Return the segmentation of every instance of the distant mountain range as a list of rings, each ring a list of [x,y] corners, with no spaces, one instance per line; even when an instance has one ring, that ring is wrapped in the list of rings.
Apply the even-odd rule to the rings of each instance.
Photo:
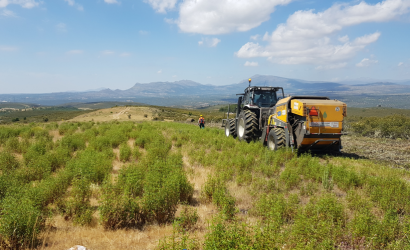
[[[43,94],[0,94],[0,101],[30,103],[46,105],[59,105],[64,103],[81,102],[114,101],[121,101],[136,102],[160,105],[178,105],[195,106],[195,103],[202,105],[211,103],[206,101],[211,99],[213,104],[227,101],[231,101],[235,99],[235,94],[240,93],[248,86],[248,80],[246,79],[238,83],[223,86],[207,85],[188,80],[169,82],[137,83],[129,89],[125,90],[119,90],[103,89],[96,91],[47,93]],[[332,82],[308,81],[265,75],[256,75],[252,77],[252,85],[259,86],[278,86],[283,87],[286,95],[321,95],[335,97],[354,95],[375,95],[410,94],[410,82],[403,81],[398,83],[392,82],[375,82],[354,84],[354,82],[346,82],[342,83]]]

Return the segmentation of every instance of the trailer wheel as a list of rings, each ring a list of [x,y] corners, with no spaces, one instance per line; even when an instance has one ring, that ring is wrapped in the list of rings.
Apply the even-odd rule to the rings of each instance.
[[[274,151],[279,149],[285,146],[286,140],[285,136],[285,132],[283,128],[273,128],[269,133],[268,137],[268,141],[267,144],[269,149]]]
[[[238,121],[238,125],[237,134],[239,139],[241,140],[248,141],[248,142],[255,138],[255,133],[256,133],[258,129],[258,123],[257,119],[256,114],[252,112],[249,110],[245,110],[239,114]]]
[[[225,134],[227,137],[231,136],[236,137],[235,123],[235,119],[229,119],[226,121],[225,130]]]

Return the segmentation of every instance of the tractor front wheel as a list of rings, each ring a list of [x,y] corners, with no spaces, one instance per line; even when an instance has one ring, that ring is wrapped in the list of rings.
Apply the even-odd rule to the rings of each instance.
[[[268,147],[269,149],[275,151],[285,146],[286,140],[285,136],[285,132],[283,128],[274,128],[269,132],[268,139],[268,143],[267,141]]]
[[[226,121],[225,128],[225,134],[227,137],[231,136],[236,137],[235,120],[236,119],[229,119]]]
[[[256,135],[256,133],[258,129],[258,121],[255,113],[254,113],[249,110],[244,110],[244,111],[240,113],[238,119],[237,134],[239,139],[248,142],[254,139]]]

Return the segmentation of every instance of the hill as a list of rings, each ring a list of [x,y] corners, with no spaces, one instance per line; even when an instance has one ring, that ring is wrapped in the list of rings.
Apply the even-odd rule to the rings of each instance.
[[[193,81],[187,80],[172,82],[163,82],[137,83],[129,89],[123,90],[119,90],[103,89],[98,91],[78,92],[68,92],[37,94],[0,94],[0,101],[5,101],[10,102],[15,100],[19,102],[30,103],[34,103],[44,105],[61,105],[65,103],[117,102],[142,103],[153,105],[170,106],[199,107],[204,107],[229,102],[234,102],[236,97],[235,93],[242,93],[244,89],[249,85],[246,79],[240,82],[219,86],[201,84]],[[320,95],[340,99],[346,101],[348,105],[360,107],[373,107],[382,103],[384,106],[402,108],[410,108],[410,104],[406,101],[410,93],[410,86],[404,83],[384,82],[380,82],[357,84],[346,84],[334,82],[309,81],[265,75],[254,75],[252,78],[252,85],[261,86],[276,86],[283,87],[286,95]],[[383,102],[390,97],[394,100],[394,104],[384,103]],[[368,98],[366,103],[355,103],[364,98]]]

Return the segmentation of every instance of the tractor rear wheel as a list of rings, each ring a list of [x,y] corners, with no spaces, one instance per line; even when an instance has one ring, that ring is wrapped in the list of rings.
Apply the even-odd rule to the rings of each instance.
[[[236,119],[229,119],[226,121],[225,130],[225,134],[227,137],[231,136],[236,137],[235,120]]]
[[[283,128],[274,128],[269,132],[268,139],[268,143],[267,141],[268,147],[269,149],[275,151],[285,146],[286,143],[285,132]]]
[[[258,129],[258,121],[255,113],[254,113],[249,110],[245,110],[239,114],[238,121],[237,135],[240,140],[248,141],[248,142],[254,139],[255,139]]]

